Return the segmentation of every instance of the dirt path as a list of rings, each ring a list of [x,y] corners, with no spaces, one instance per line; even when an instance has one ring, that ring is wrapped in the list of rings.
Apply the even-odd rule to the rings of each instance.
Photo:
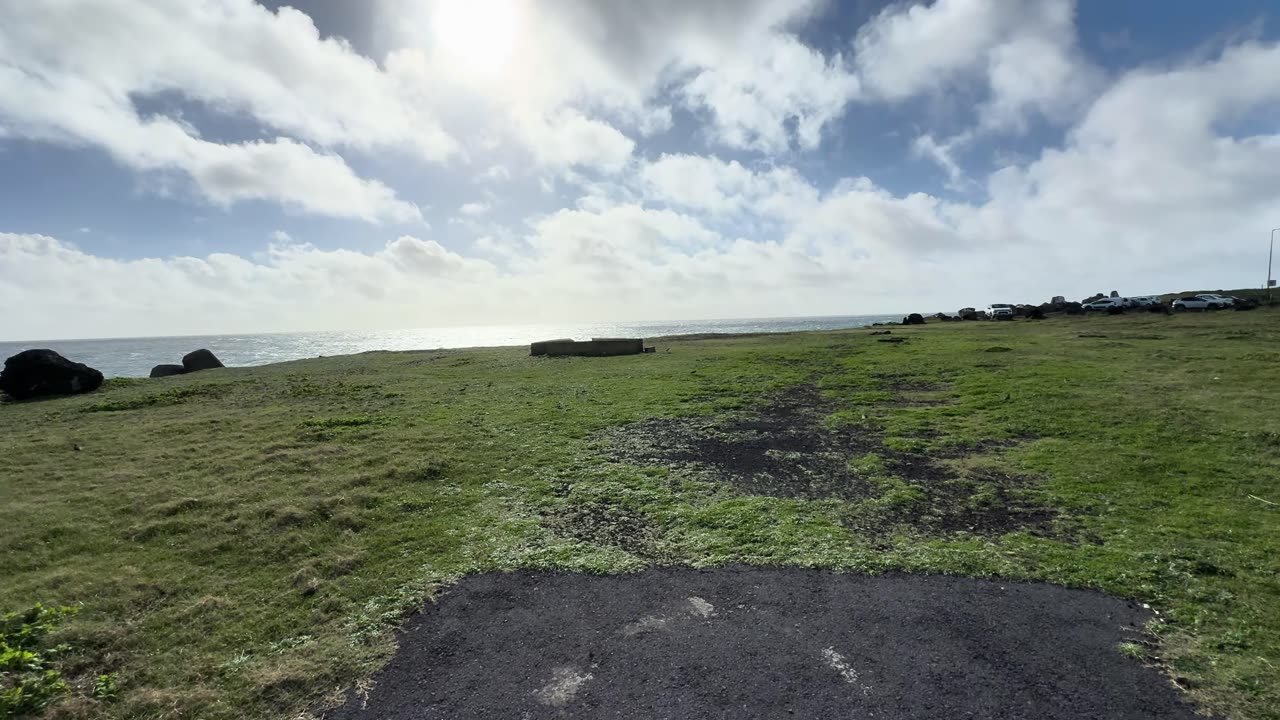
[[[464,580],[410,621],[397,653],[368,694],[325,716],[334,720],[366,719],[715,718],[934,718],[1141,719],[1198,717],[1159,673],[1121,655],[1116,644],[1137,639],[1148,614],[1134,604],[1097,593],[1038,584],[908,575],[870,577],[813,570],[732,568],[712,570],[664,569],[623,576],[523,573],[482,575]]]

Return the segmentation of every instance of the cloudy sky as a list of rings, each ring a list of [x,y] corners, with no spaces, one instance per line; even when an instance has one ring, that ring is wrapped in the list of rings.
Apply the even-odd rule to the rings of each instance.
[[[1269,229],[1280,225],[1280,28],[1272,0],[1084,2],[1065,0],[939,0],[929,3],[823,0],[298,0],[291,5],[249,0],[0,0],[0,339],[16,339],[553,322],[925,312],[1118,290],[1126,294],[1263,285]]]

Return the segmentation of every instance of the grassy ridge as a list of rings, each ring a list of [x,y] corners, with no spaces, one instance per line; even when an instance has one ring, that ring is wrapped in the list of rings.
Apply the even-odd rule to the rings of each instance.
[[[662,342],[656,355],[603,359],[530,359],[522,349],[366,354],[147,381],[114,381],[90,396],[0,406],[0,610],[42,603],[80,608],[50,639],[72,649],[57,661],[73,690],[49,712],[62,717],[291,717],[368,675],[392,648],[389,633],[403,612],[461,573],[527,566],[613,573],[660,562],[705,565],[732,562],[811,565],[872,572],[889,569],[1046,579],[1141,598],[1163,613],[1155,645],[1138,638],[1123,651],[1161,665],[1204,706],[1240,719],[1280,718],[1280,509],[1249,496],[1280,502],[1280,343],[1280,311],[1062,319],[1040,322],[947,324],[893,330],[908,343],[880,343],[863,331]],[[709,444],[727,431],[717,418],[753,415],[781,394],[800,386],[817,388],[824,443],[867,444],[838,457],[860,494],[758,495],[690,465],[629,458],[615,449],[648,422],[695,423]],[[1049,520],[996,531],[954,521],[953,505],[967,508],[965,517],[1004,517],[1041,507],[1061,510]],[[115,693],[96,698],[93,685],[104,674],[115,675]],[[798,454],[773,458],[781,467],[806,467]],[[934,474],[911,475],[926,457]]]

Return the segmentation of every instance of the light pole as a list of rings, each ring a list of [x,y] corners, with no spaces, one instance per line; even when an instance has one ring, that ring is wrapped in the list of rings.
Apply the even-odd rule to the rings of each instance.
[[[1273,285],[1272,274],[1272,260],[1274,253],[1274,239],[1275,233],[1279,228],[1271,229],[1270,238],[1270,243],[1268,263],[1267,290],[1268,305],[1272,305],[1272,289]]]

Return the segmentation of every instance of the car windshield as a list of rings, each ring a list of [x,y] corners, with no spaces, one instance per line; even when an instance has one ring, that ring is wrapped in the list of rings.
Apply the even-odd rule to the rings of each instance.
[[[1006,304],[1001,304],[997,303],[990,306],[994,309],[1008,309],[1013,306]]]

